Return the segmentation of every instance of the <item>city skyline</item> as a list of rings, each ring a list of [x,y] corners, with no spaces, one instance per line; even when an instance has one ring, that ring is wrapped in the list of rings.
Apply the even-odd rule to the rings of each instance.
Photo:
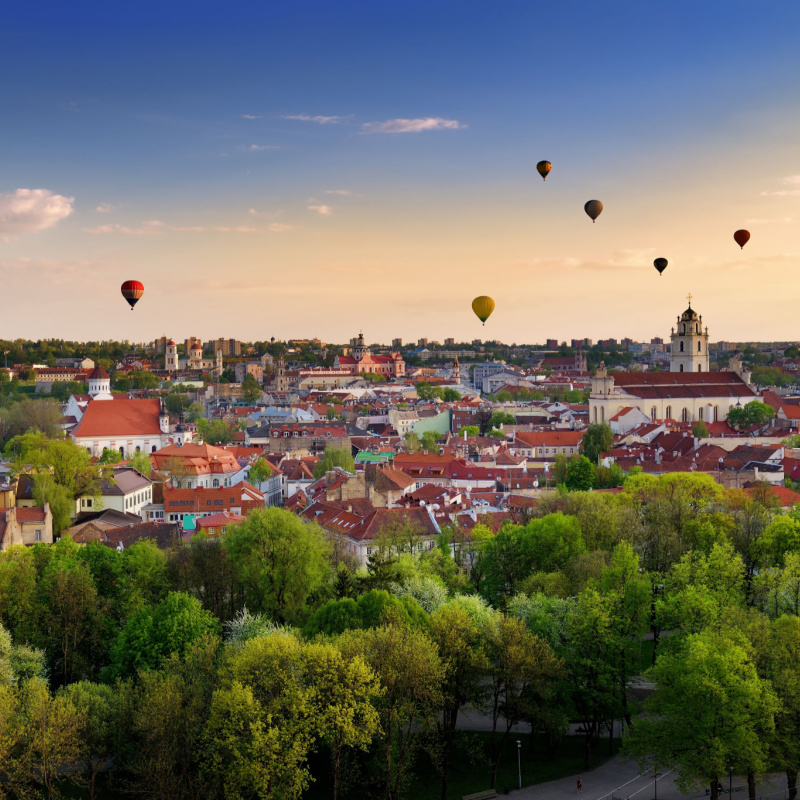
[[[794,43],[800,8],[767,3],[756,16],[748,3],[675,4],[666,9],[625,2],[610,10],[585,4],[578,9],[516,3],[488,11],[477,4],[329,5],[318,3],[264,7],[197,5],[190,16],[178,5],[139,4],[136,15],[91,3],[72,9],[47,2],[35,12],[18,6],[9,10],[0,61],[7,76],[0,143],[5,154],[0,192],[0,271],[5,301],[0,316],[0,337],[151,341],[165,331],[215,328],[243,341],[312,335],[346,343],[361,326],[371,339],[543,342],[548,338],[666,338],[690,291],[713,340],[793,340],[794,278],[800,173],[795,141],[800,115],[796,101],[800,59]],[[133,278],[143,281],[146,293],[132,314],[118,293],[121,282]],[[471,313],[470,302],[479,293],[493,296],[498,306],[484,328]],[[606,208],[594,226],[582,210],[588,199],[601,198]],[[731,235],[746,226],[753,238],[741,251]],[[554,164],[546,183],[534,171],[543,157]],[[651,266],[660,255],[671,263],[662,277]]]

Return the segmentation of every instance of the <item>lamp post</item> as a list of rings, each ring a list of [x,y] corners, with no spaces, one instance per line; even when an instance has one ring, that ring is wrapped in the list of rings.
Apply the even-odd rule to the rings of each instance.
[[[521,769],[521,741],[517,740],[516,742],[518,750],[518,787],[521,791],[522,788]]]
[[[729,795],[732,795],[732,778],[733,766],[729,766]]]

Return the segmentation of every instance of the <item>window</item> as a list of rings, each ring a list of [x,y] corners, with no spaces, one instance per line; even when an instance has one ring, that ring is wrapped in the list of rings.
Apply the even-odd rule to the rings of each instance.
[[[650,412],[650,416],[651,420],[655,420],[657,415],[657,411],[656,407],[652,407]]]
[[[698,340],[697,349],[698,353],[702,352],[701,346],[701,342],[699,341]]]
[[[367,547],[367,555],[371,555],[372,553],[372,549],[371,547]]]
[[[682,340],[679,344],[679,351],[682,352],[684,351],[684,343]]]
[[[667,406],[666,409],[666,418],[668,419],[672,419],[672,410],[671,406]]]
[[[41,529],[36,529],[35,532],[35,541],[38,541],[36,542],[42,541],[42,533]]]
[[[684,372],[684,365],[682,364],[679,365],[679,370],[680,372]]]
[[[686,407],[682,411],[682,421],[685,422],[689,422],[691,418],[689,411]]]
[[[698,372],[702,372],[702,365],[700,364],[697,365],[697,370]]]
[[[219,488],[219,479],[215,478],[212,482],[212,487],[215,488]]]
[[[699,420],[703,420],[704,418],[703,413],[704,415],[704,411],[702,407],[700,407],[698,411],[698,418]]]
[[[156,447],[157,446],[153,445],[151,451],[153,453],[157,452],[156,451]]]
[[[718,421],[719,406],[714,406],[713,417],[713,421]]]

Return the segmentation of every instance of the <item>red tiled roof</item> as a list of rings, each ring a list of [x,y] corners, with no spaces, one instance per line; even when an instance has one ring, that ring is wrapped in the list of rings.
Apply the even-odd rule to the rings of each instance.
[[[515,435],[515,444],[522,444],[523,446],[532,447],[569,446],[573,447],[578,446],[584,434],[582,431],[536,431],[532,432],[524,431],[517,431]]]
[[[129,399],[115,396],[113,400],[94,400],[89,403],[80,422],[73,432],[75,438],[138,436],[157,436],[161,434],[160,423],[160,401],[156,399]]]
[[[18,507],[16,510],[16,518],[18,523],[35,523],[37,522],[44,523],[45,520],[44,507]]]

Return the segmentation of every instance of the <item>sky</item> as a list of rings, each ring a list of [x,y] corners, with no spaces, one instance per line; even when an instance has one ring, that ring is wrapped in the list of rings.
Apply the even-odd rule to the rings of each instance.
[[[33,2],[6,7],[0,35],[0,338],[125,339],[141,343],[162,336],[258,340],[306,337],[344,343],[363,330],[367,341],[496,339],[511,343],[542,343],[546,338],[667,337],[690,292],[713,340],[796,340],[800,252],[800,3],[765,1],[586,2],[385,0],[239,2]],[[118,291],[128,278],[143,282],[145,294],[132,314]],[[497,307],[484,327],[471,312],[473,296],[492,295]],[[589,199],[601,199],[605,209],[594,225],[582,209]],[[753,235],[742,251],[731,236],[740,227]],[[546,183],[535,172],[542,158],[553,163]],[[658,256],[670,261],[661,277],[651,264]]]

